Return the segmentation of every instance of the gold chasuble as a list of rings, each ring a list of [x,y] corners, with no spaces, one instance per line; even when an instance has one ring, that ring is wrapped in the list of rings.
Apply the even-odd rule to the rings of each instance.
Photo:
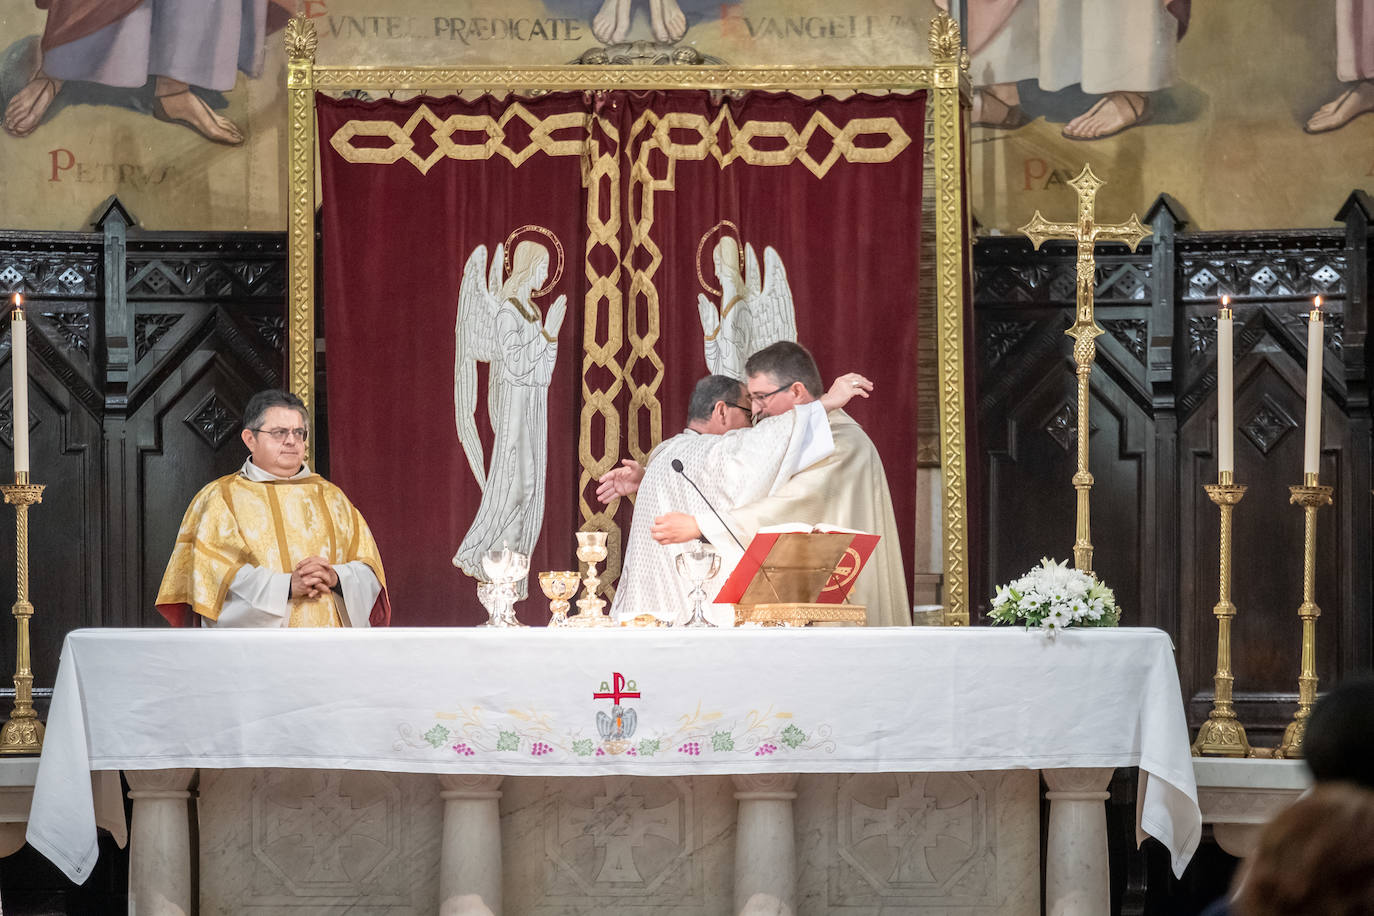
[[[322,557],[333,565],[359,560],[372,570],[382,588],[370,615],[373,627],[389,624],[390,610],[382,565],[374,539],[363,518],[340,489],[318,475],[260,482],[236,473],[211,482],[198,493],[187,510],[155,603],[172,626],[194,626],[194,613],[216,621],[232,581],[244,566],[258,566],[276,573],[290,573],[298,562],[312,556]],[[289,598],[289,627],[339,627],[347,619],[336,591],[316,598]]]

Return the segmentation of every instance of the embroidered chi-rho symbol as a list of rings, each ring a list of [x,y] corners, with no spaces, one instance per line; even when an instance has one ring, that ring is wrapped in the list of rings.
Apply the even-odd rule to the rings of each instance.
[[[613,677],[609,684],[605,681],[601,682],[599,690],[593,693],[593,699],[608,699],[614,702],[610,712],[598,711],[596,719],[598,731],[605,742],[621,742],[633,737],[637,722],[637,715],[635,709],[623,705],[622,701],[626,699],[639,699],[641,695],[635,681],[626,679],[620,672],[613,672]]]

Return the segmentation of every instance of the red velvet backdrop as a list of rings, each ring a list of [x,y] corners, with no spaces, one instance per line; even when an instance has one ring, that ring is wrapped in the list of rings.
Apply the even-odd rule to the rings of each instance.
[[[454,395],[455,322],[463,267],[477,245],[486,245],[489,257],[519,227],[538,224],[552,231],[562,243],[567,261],[558,285],[535,302],[544,313],[560,293],[568,296],[569,314],[560,331],[558,357],[550,389],[546,505],[542,532],[531,562],[534,570],[572,568],[577,445],[578,335],[583,217],[580,156],[534,154],[516,166],[503,154],[467,161],[435,154],[434,129],[422,122],[409,132],[417,159],[436,158],[425,173],[405,158],[392,164],[345,161],[328,140],[349,120],[406,122],[424,105],[437,123],[456,115],[473,118],[451,134],[451,143],[471,146],[487,141],[481,123],[507,114],[508,102],[487,97],[470,103],[454,98],[371,102],[318,96],[321,144],[322,230],[331,474],[369,521],[386,567],[396,625],[472,624],[485,620],[471,581],[450,563],[482,499],[456,434]],[[522,109],[540,120],[561,112],[582,112],[582,96],[569,94],[520,101]],[[527,148],[530,129],[518,115],[505,124],[506,148]],[[483,381],[475,412],[488,462],[492,436]],[[354,136],[354,148],[385,148],[390,139]],[[540,621],[540,603],[528,601],[521,611]],[[581,141],[581,126],[558,134]],[[479,365],[479,381],[486,379],[487,366]]]
[[[713,101],[707,92],[640,93],[622,98],[618,119],[630,162],[644,162],[654,183],[667,186],[656,192],[649,235],[664,256],[654,275],[660,326],[658,348],[665,369],[659,394],[664,438],[683,428],[691,387],[707,370],[697,298],[702,291],[696,256],[701,236],[724,218],[732,221],[763,263],[765,247],[775,247],[784,264],[795,307],[798,340],[815,355],[826,384],[845,371],[860,371],[875,381],[876,397],[853,400],[847,409],[875,441],[888,475],[908,577],[913,561],[915,506],[918,306],[924,95],[803,99],[789,94],[752,93],[739,100]],[[688,112],[714,124],[723,106],[729,117],[717,130],[716,149],[740,152],[729,123],[755,131],[749,146],[787,164],[750,164],[741,156],[722,166],[714,155],[669,162],[661,151],[640,148],[652,137],[649,129],[632,129],[647,113]],[[862,118],[874,120],[852,140],[857,150],[825,164],[836,145],[833,137]],[[684,146],[697,141],[697,132],[676,126],[668,137]],[[790,127],[809,156],[780,154],[791,140],[783,124]],[[713,285],[711,254],[714,236],[702,253],[700,271]],[[627,299],[627,311],[642,315],[648,310],[642,293]],[[891,139],[884,123],[895,120],[907,142]],[[631,378],[647,383],[652,368],[639,363]],[[632,417],[645,440],[644,417]],[[890,145],[892,156],[876,152]]]
[[[613,93],[513,100],[423,99],[367,103],[318,97],[323,197],[323,245],[331,472],[369,520],[385,559],[396,625],[472,624],[484,618],[470,581],[450,563],[481,498],[455,433],[453,391],[454,325],[462,267],[478,243],[492,249],[520,225],[541,224],[561,239],[567,263],[558,286],[534,302],[544,313],[559,293],[569,296],[549,398],[546,509],[532,570],[574,568],[572,533],[592,515],[593,474],[681,429],[691,387],[705,371],[697,253],[702,234],[727,218],[760,256],[772,245],[783,260],[795,304],[798,339],[815,353],[825,378],[856,369],[876,380],[877,397],[850,405],[884,457],[909,572],[915,513],[916,344],[924,95],[808,99],[760,92],[722,103],[703,92]],[[584,112],[582,123],[534,137],[528,123]],[[519,607],[522,619],[534,624],[547,619],[546,601],[536,598]],[[339,131],[349,122],[413,122],[411,129],[371,125]],[[483,393],[477,411],[484,444],[491,444]],[[632,507],[625,500],[613,520],[627,531]],[[710,241],[700,270],[711,283]],[[596,140],[579,156],[571,140]]]

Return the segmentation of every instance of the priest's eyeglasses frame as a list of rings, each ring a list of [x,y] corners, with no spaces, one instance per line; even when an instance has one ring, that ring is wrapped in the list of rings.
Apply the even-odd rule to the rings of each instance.
[[[296,428],[275,428],[271,429],[255,428],[249,428],[252,432],[265,435],[277,443],[283,443],[293,436],[304,442],[308,441],[308,429],[298,427]]]

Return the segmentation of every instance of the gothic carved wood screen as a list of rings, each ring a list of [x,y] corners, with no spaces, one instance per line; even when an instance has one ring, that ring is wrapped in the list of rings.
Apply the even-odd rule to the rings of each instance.
[[[1105,248],[1097,253],[1096,314],[1103,329],[1092,383],[1095,567],[1125,609],[1123,624],[1161,627],[1174,636],[1190,721],[1195,728],[1210,712],[1216,655],[1219,515],[1201,488],[1217,480],[1215,326],[1219,298],[1229,294],[1236,314],[1236,482],[1249,487],[1234,516],[1232,598],[1238,609],[1231,636],[1237,712],[1255,744],[1273,746],[1295,707],[1299,664],[1303,526],[1301,510],[1289,504],[1289,486],[1302,483],[1306,311],[1320,294],[1327,314],[1320,477],[1335,487],[1335,506],[1318,514],[1317,603],[1319,607],[1317,668],[1322,690],[1374,660],[1371,624],[1371,431],[1368,342],[1371,197],[1358,191],[1339,212],[1347,228],[1304,232],[1184,234],[1180,207],[1165,197],[1147,214],[1156,234],[1133,255]],[[1020,575],[1049,550],[1066,557],[1073,540],[1076,421],[1071,341],[1062,332],[1073,321],[1075,252],[1060,245],[1035,254],[1024,240],[986,238],[976,243],[975,313],[980,381],[978,414],[988,483],[987,514],[976,527],[987,534],[988,552],[975,576],[975,615],[984,611],[992,586]]]

